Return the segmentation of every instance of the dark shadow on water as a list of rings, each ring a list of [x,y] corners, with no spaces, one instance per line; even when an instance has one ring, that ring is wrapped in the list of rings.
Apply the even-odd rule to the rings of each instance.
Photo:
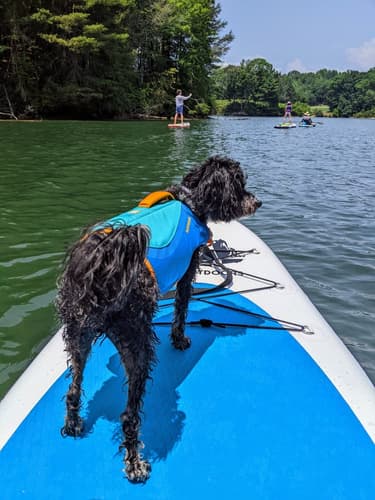
[[[141,439],[144,444],[143,456],[149,460],[156,461],[165,459],[176,443],[180,441],[184,428],[186,417],[185,413],[179,409],[179,395],[178,388],[213,343],[226,336],[242,336],[249,332],[246,328],[224,328],[212,327],[208,328],[196,327],[188,329],[192,342],[191,348],[184,352],[176,351],[171,345],[168,337],[170,328],[162,326],[156,330],[161,342],[157,349],[158,362],[152,373],[152,380],[148,381],[144,403],[141,430]],[[126,395],[127,389],[124,377],[124,371],[117,353],[110,356],[107,368],[114,374],[101,387],[87,404],[85,418],[85,437],[94,430],[95,423],[102,418],[116,424],[112,440],[119,446],[122,441],[122,433],[119,418],[126,405]],[[215,319],[215,308],[205,306],[203,310],[192,312],[187,319],[192,320],[203,318]],[[229,313],[231,317],[226,321],[244,320],[236,313]],[[158,321],[169,321],[170,315],[158,317]],[[260,319],[252,318],[251,324],[262,324]],[[228,301],[229,306],[234,303]]]

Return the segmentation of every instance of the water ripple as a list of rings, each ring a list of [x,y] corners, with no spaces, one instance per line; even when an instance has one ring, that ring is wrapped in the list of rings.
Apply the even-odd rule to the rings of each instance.
[[[375,275],[375,155],[374,150],[375,120],[321,119],[324,124],[311,130],[297,129],[287,131],[274,129],[275,120],[271,118],[240,119],[220,118],[194,122],[190,130],[168,130],[165,123],[147,122],[47,122],[9,126],[0,122],[1,173],[0,194],[1,245],[0,256],[0,397],[54,331],[56,323],[52,305],[56,280],[65,250],[78,237],[82,228],[132,207],[151,189],[161,189],[179,180],[186,169],[213,154],[226,154],[240,161],[248,173],[248,185],[263,201],[263,207],[245,223],[268,243],[375,381],[374,279]]]

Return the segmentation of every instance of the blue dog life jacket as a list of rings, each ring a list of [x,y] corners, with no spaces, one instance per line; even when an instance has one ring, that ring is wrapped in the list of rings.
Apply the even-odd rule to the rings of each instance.
[[[179,279],[184,275],[188,268],[194,251],[200,246],[207,243],[210,237],[210,233],[208,227],[198,219],[186,205],[176,200],[170,200],[148,207],[138,206],[127,212],[118,215],[106,221],[101,227],[111,226],[116,229],[124,225],[133,225],[140,224],[145,225],[149,228],[151,236],[147,253],[147,258],[154,270],[159,288],[162,294],[170,290]]]

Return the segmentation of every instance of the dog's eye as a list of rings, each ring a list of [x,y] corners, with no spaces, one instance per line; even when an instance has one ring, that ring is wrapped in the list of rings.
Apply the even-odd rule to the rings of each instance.
[[[245,189],[247,182],[248,178],[248,174],[245,172],[243,172],[242,180],[242,184]]]

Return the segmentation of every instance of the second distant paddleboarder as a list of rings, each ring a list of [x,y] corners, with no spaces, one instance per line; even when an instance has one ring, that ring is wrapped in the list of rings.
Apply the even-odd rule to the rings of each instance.
[[[290,101],[288,101],[285,107],[284,117],[284,121],[288,120],[290,123],[292,120],[292,102]]]

